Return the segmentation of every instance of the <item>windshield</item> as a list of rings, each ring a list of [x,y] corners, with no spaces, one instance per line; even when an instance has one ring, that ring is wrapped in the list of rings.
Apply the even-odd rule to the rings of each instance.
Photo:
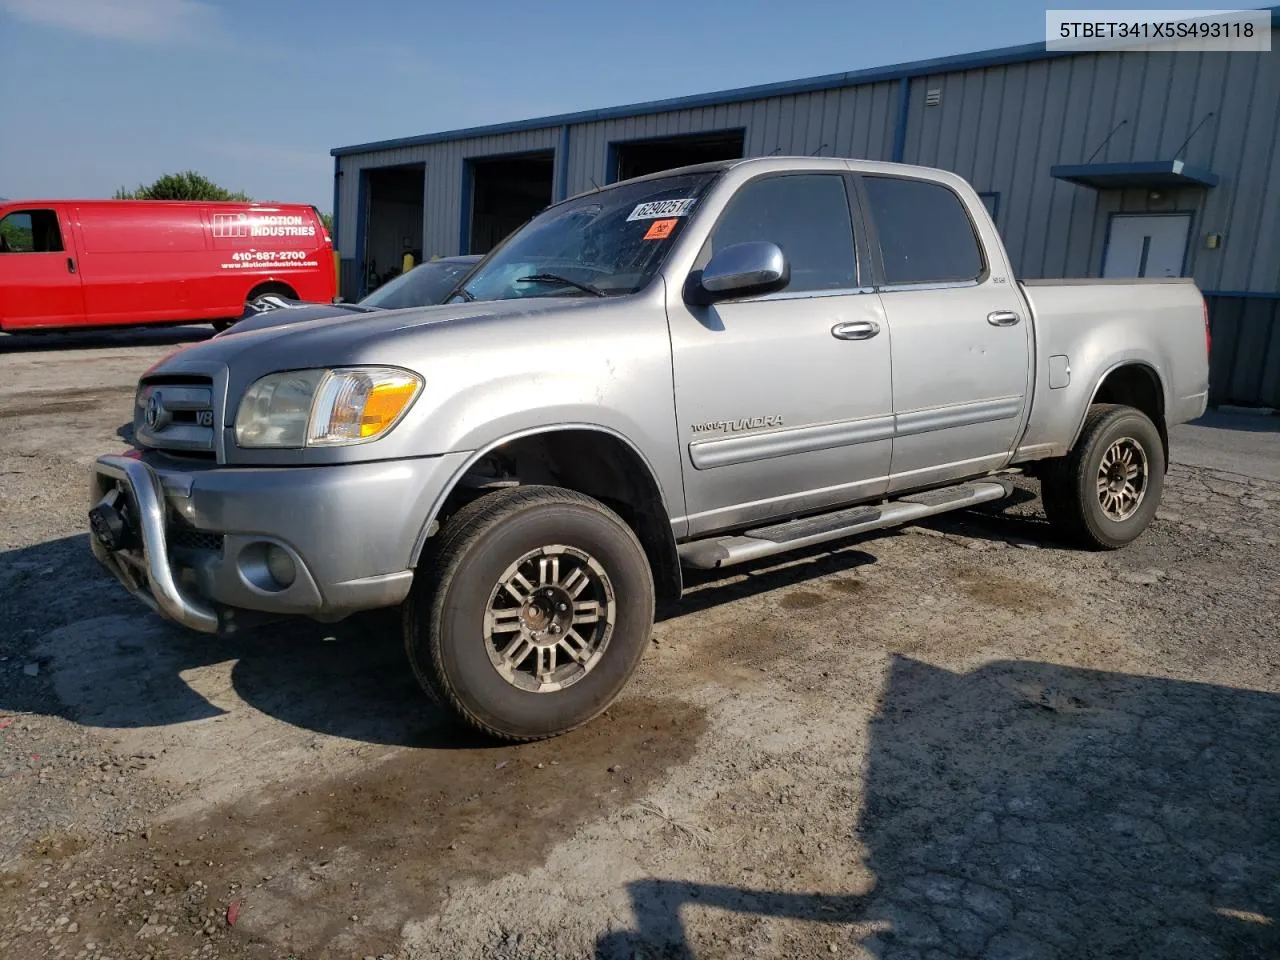
[[[463,276],[475,266],[474,262],[440,261],[431,261],[422,264],[397,277],[359,301],[360,306],[391,310],[440,304]]]
[[[700,172],[626,183],[572,199],[544,211],[505,241],[479,268],[460,291],[469,299],[490,300],[553,296],[607,296],[627,294],[641,290],[655,274],[716,172]]]

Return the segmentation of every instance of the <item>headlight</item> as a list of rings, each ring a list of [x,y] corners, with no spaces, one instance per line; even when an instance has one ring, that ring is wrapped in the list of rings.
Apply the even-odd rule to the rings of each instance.
[[[406,412],[422,386],[421,378],[408,371],[387,367],[358,367],[327,370],[306,370],[272,374],[258,380],[243,395],[235,421],[236,442],[241,447],[298,448],[305,446],[328,446],[365,442],[388,432]]]

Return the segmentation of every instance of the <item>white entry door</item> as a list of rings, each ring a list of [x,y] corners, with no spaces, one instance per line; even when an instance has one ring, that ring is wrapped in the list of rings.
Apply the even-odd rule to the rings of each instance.
[[[1116,215],[1111,218],[1103,270],[1103,277],[1144,277],[1157,278],[1181,276],[1186,250],[1191,215]]]

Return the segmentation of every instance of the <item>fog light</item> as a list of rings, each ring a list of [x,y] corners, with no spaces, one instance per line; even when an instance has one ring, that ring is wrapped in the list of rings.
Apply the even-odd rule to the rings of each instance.
[[[293,559],[288,551],[277,545],[271,544],[267,546],[265,559],[268,572],[281,588],[288,588],[296,580],[296,567]]]

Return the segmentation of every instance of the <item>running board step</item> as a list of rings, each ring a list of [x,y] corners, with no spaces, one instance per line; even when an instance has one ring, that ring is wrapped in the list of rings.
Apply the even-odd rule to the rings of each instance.
[[[739,535],[695,541],[679,545],[678,550],[683,566],[699,569],[714,569],[876,530],[902,525],[930,516],[1006,497],[1012,490],[1011,484],[997,480],[986,480],[912,494],[880,505],[855,507],[749,530]]]

